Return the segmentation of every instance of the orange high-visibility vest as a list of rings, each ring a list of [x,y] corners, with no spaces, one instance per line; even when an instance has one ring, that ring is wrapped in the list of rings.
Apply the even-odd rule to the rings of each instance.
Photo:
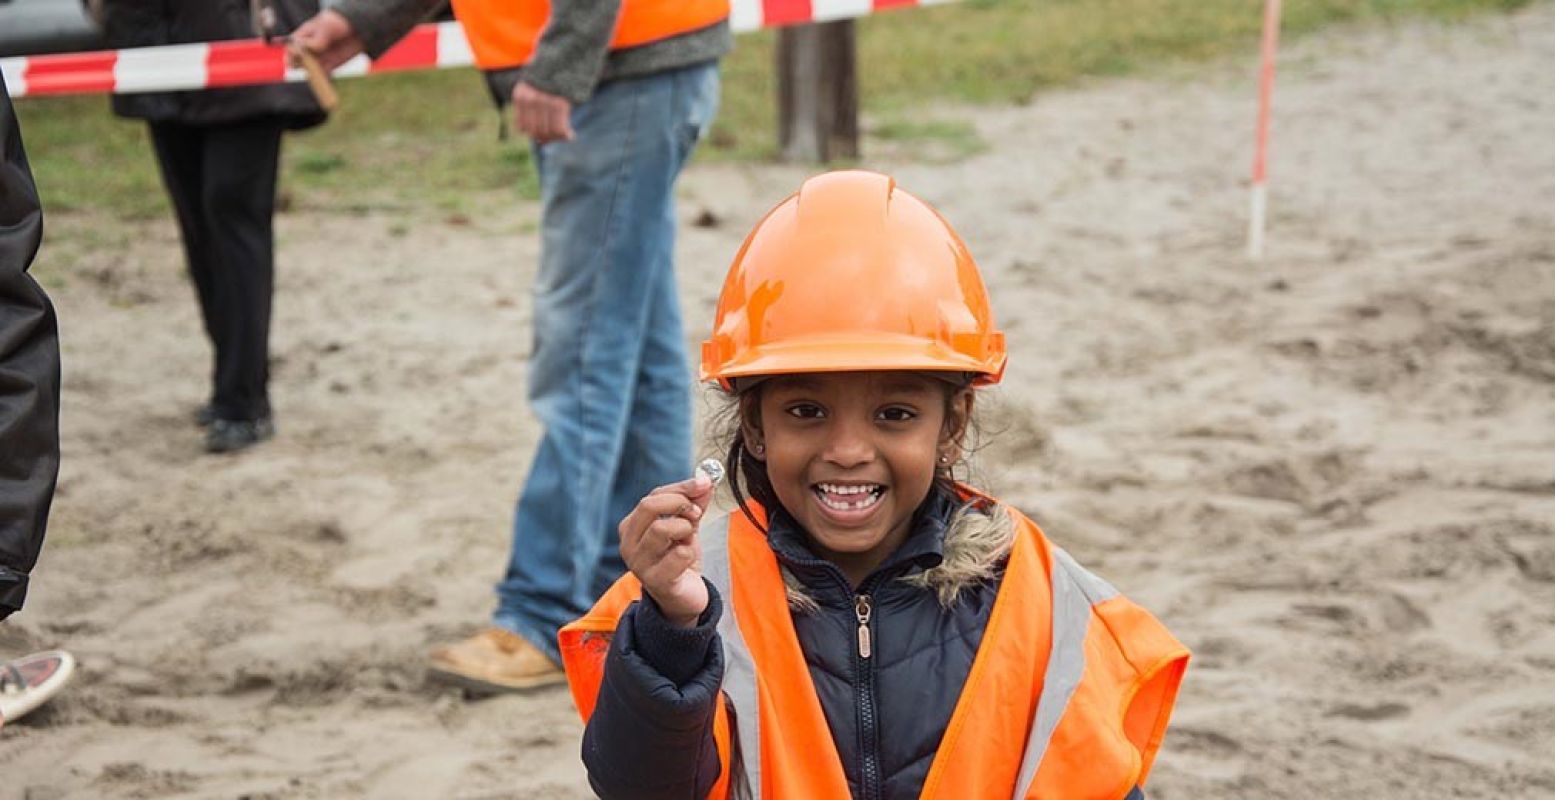
[[[1153,617],[1050,543],[1035,523],[1010,508],[1018,533],[985,633],[919,797],[935,800],[1121,800],[1136,786],[1143,786],[1163,736],[1190,653]],[[723,770],[709,798],[728,800],[732,780],[763,800],[847,800],[849,793],[844,771],[797,639],[778,562],[759,529],[738,513],[702,526],[703,573],[728,600],[718,627],[725,653],[724,701],[715,712],[714,733]],[[640,597],[641,587],[630,573],[615,584],[587,615],[563,628],[558,639],[574,700],[585,722],[593,712],[612,635],[621,614]],[[742,756],[732,769],[730,755],[737,740]]]
[[[496,69],[520,66],[528,62],[550,17],[550,0],[452,0],[453,9],[466,34],[477,66],[483,69]],[[638,46],[710,26],[729,17],[730,0],[623,0],[610,48],[614,50]]]

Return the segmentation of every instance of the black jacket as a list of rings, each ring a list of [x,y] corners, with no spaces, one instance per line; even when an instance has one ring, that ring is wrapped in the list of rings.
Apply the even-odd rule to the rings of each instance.
[[[295,129],[318,125],[326,116],[306,84],[277,84],[175,92],[116,94],[112,100],[112,109],[121,116],[194,125],[215,125],[269,116],[282,118],[287,127]],[[255,38],[256,34],[250,0],[105,0],[101,14],[106,38],[111,47],[124,48]],[[277,18],[276,34],[288,33],[318,11],[318,0],[273,0]]]
[[[59,466],[58,416],[60,381],[59,346],[55,313],[46,295],[26,272],[39,247],[42,233],[42,213],[11,103],[0,77],[0,620],[22,607],[29,576],[41,548]]]
[[[813,554],[801,529],[783,513],[774,514],[768,541],[778,558],[820,608],[793,614],[795,629],[853,797],[892,800],[918,797],[975,657],[999,588],[1000,576],[966,585],[949,608],[942,607],[934,594],[896,579],[940,565],[944,557],[947,527],[958,504],[949,493],[932,493],[917,513],[912,533],[901,547],[855,589],[835,566]],[[715,629],[723,604],[714,591],[712,603],[694,630],[672,628],[650,597],[630,608],[620,621],[607,662],[596,707],[585,733],[582,755],[594,789],[602,798],[702,800],[718,777],[720,768],[710,729],[723,675],[722,648]],[[870,597],[874,654],[866,661],[857,657],[857,596]],[[1143,800],[1136,788],[1127,800]]]

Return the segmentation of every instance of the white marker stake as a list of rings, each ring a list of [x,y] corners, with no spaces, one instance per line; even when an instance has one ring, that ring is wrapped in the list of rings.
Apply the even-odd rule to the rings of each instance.
[[[1248,253],[1250,258],[1255,261],[1262,260],[1264,252],[1267,206],[1267,185],[1262,181],[1253,183],[1251,191],[1248,237]]]
[[[1248,253],[1254,261],[1263,259],[1267,212],[1267,155],[1272,97],[1282,0],[1266,0],[1263,35],[1257,122],[1256,126],[1248,236]]]

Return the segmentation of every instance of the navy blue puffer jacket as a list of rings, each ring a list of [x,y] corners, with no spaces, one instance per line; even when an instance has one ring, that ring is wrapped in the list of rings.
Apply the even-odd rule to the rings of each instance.
[[[774,513],[768,543],[817,608],[793,611],[796,632],[854,798],[873,800],[917,798],[976,655],[998,588],[998,577],[965,586],[951,607],[942,607],[934,593],[897,579],[940,565],[944,555],[946,527],[957,507],[954,496],[932,492],[915,517],[913,531],[897,552],[855,588],[836,566],[812,554],[803,531],[784,514]],[[684,630],[671,627],[650,597],[633,606],[621,619],[607,662],[597,706],[585,733],[583,755],[593,788],[603,798],[701,800],[718,777],[720,768],[710,729],[723,672],[722,649],[714,629],[723,608],[715,591],[713,601],[696,628]],[[859,620],[867,605],[873,654],[863,659],[857,650]]]

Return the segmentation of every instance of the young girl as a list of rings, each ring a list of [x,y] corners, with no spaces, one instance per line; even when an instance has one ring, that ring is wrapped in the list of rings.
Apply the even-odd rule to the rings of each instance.
[[[813,178],[760,222],[737,255],[723,288],[712,338],[703,346],[702,375],[733,397],[738,421],[727,455],[738,512],[704,520],[714,485],[705,475],[655,490],[620,525],[621,551],[631,571],[586,616],[562,630],[560,644],[575,700],[587,723],[583,754],[593,787],[603,798],[973,798],[1138,799],[1164,731],[1189,654],[1155,619],[1078,565],[1019,512],[951,478],[973,415],[976,387],[999,381],[1007,359],[980,274],[961,240],[936,212],[880,174],[842,171]]]

